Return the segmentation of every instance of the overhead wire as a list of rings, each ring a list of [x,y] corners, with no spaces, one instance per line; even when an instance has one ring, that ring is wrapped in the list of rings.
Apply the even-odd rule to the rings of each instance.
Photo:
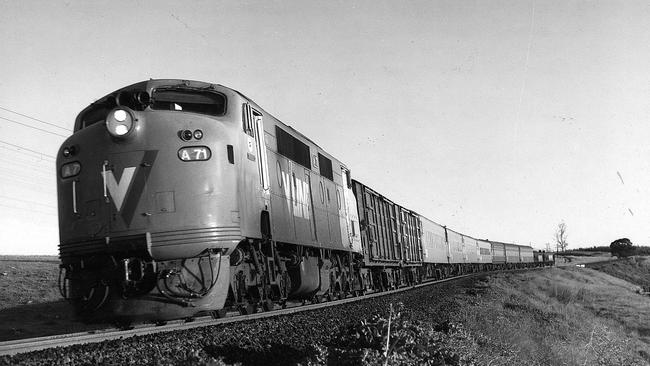
[[[42,157],[48,157],[46,158],[56,159],[56,157],[52,155],[47,154],[34,150],[30,149],[14,144],[4,141],[0,140],[0,143],[4,144],[23,150],[36,154]]]
[[[66,131],[68,132],[72,131],[70,129],[59,126],[59,125],[44,121],[40,119],[23,114],[4,107],[0,106],[0,109],[16,114],[35,121],[61,129]]]
[[[8,118],[2,117],[0,115],[0,119],[1,119],[14,123],[30,128],[37,130],[54,135],[65,138],[69,137],[67,136],[69,135],[64,135],[54,132],[43,129],[24,123],[13,120]]]

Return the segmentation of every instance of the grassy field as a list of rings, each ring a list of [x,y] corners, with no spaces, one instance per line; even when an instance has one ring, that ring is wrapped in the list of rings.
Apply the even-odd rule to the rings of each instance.
[[[575,267],[565,267],[518,274],[500,274],[489,276],[485,286],[490,289],[475,300],[475,306],[467,307],[458,314],[459,320],[474,334],[484,337],[483,352],[485,364],[495,365],[523,364],[536,365],[625,365],[650,363],[650,297],[640,295],[633,284],[592,269]]]
[[[526,272],[487,275],[474,281],[451,298],[439,299],[445,310],[432,312],[431,329],[440,328],[440,324],[458,324],[464,333],[459,342],[474,350],[471,357],[477,365],[650,365],[650,296],[641,295],[639,288],[647,283],[650,258],[640,257],[592,265],[599,270],[574,265]],[[57,287],[58,263],[54,257],[37,258],[0,257],[0,341],[5,340],[101,328],[102,325],[89,326],[75,321],[70,306],[60,298]],[[423,335],[413,337],[416,343]],[[430,321],[422,318],[422,325]]]
[[[573,266],[577,264],[587,264],[592,263],[609,261],[616,260],[618,257],[612,257],[610,253],[606,252],[587,252],[574,251],[556,256],[556,266],[560,267],[563,266]]]
[[[74,320],[73,314],[70,306],[60,295],[57,285],[59,270],[59,262],[57,257],[51,256],[0,256],[0,341],[81,331],[91,329],[98,329],[103,327],[94,325],[90,326]]]
[[[637,285],[643,287],[646,291],[650,291],[650,257],[631,257],[608,263],[601,263],[590,265],[588,267],[607,273],[615,277],[620,278]]]

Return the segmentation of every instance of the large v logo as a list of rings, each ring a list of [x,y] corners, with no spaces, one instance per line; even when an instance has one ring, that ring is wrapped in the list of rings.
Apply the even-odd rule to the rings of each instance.
[[[145,151],[135,151],[110,155],[112,170],[102,169],[105,187],[104,195],[110,195],[112,201],[119,216],[113,215],[111,230],[122,230],[130,228],[139,205],[142,210],[147,210],[147,201],[142,199],[142,195],[145,190],[148,178],[157,156],[157,150],[147,150]],[[124,167],[121,175],[117,180],[116,177],[121,167]],[[121,217],[124,222],[116,221],[117,217]]]
[[[123,203],[136,171],[136,167],[128,167],[124,169],[123,173],[119,182],[118,183],[112,171],[106,171],[105,175],[107,189],[113,199],[116,209],[118,212],[122,209]]]

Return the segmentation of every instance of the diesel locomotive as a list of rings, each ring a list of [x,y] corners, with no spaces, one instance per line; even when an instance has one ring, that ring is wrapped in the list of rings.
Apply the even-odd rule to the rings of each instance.
[[[62,145],[57,155],[57,181],[61,270],[58,282],[62,295],[72,303],[80,316],[91,319],[160,321],[206,314],[221,317],[228,308],[247,313],[283,306],[289,300],[322,301],[402,286],[468,272],[549,264],[549,255],[534,255],[531,247],[476,239],[451,230],[397,204],[353,178],[348,167],[305,136],[272,116],[245,95],[222,85],[186,80],[149,80],[124,87],[97,100],[78,114],[72,134]]]

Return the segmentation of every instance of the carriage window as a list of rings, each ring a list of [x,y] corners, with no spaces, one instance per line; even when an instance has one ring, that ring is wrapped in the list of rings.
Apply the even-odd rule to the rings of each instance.
[[[224,115],[226,107],[226,99],[224,95],[211,91],[200,90],[187,88],[158,88],[153,91],[152,98],[152,109],[161,110],[166,110],[190,112],[217,116]]]
[[[305,167],[311,169],[311,164],[309,146],[299,140],[282,129],[276,126],[277,149],[280,154]]]
[[[333,181],[333,176],[332,163],[330,159],[326,157],[319,153],[318,152],[318,157],[320,173],[322,176],[328,179]]]

